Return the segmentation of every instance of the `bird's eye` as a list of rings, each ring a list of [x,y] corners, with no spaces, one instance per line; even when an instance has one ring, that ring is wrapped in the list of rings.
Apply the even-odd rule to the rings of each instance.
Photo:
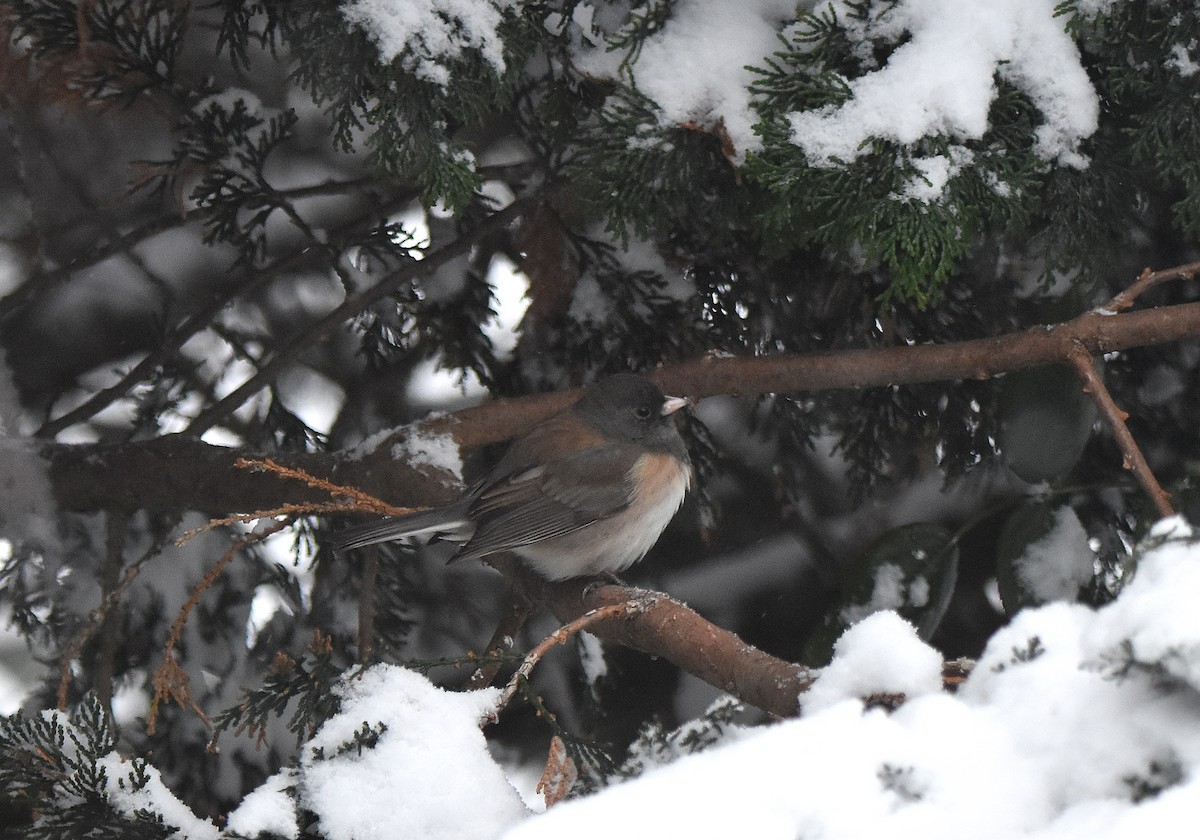
[[[635,409],[635,414],[638,419],[644,420],[650,418],[652,411],[647,407],[641,406]]]

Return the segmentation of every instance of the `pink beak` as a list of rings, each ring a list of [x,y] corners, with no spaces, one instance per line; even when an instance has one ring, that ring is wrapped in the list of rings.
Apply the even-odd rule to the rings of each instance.
[[[674,413],[684,407],[690,404],[691,401],[687,398],[675,397],[670,396],[665,398],[664,402],[661,408],[661,415],[668,416]]]

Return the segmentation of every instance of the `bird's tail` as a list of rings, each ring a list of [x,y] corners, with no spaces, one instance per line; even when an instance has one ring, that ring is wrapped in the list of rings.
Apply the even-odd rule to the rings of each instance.
[[[451,541],[465,541],[470,535],[471,525],[466,516],[465,505],[451,505],[382,520],[348,528],[334,535],[332,543],[334,550],[340,552],[411,536],[426,534],[438,534]]]

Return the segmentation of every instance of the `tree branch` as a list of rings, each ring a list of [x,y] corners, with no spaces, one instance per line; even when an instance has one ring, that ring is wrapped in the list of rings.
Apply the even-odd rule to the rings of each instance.
[[[98,391],[78,406],[43,425],[37,432],[38,437],[51,438],[73,424],[85,421],[128,393],[133,386],[151,378],[159,367],[181,349],[191,337],[209,327],[216,316],[233,298],[250,296],[273,283],[276,279],[303,266],[313,257],[314,248],[306,247],[283,256],[260,268],[237,272],[222,280],[200,306],[179,320],[176,326],[166,334],[161,345],[141,360],[113,385]],[[382,215],[410,203],[414,195],[405,193],[391,200],[386,208],[373,210],[331,230],[331,238],[340,238],[361,230]]]
[[[790,393],[832,388],[857,388],[993,376],[1007,371],[1056,362],[1070,362],[1072,352],[1104,353],[1200,336],[1200,302],[1111,315],[1089,311],[1067,323],[1034,327],[1021,332],[945,345],[919,345],[843,351],[816,355],[782,354],[766,357],[705,357],[658,368],[650,374],[667,392],[699,397],[721,394]],[[233,462],[244,453],[173,436],[146,441],[106,445],[43,444],[40,451],[51,461],[51,476],[60,505],[67,510],[142,509],[160,511],[198,510],[216,514],[274,507],[283,502],[327,501],[314,490],[269,474],[235,473]],[[497,400],[400,429],[368,454],[295,454],[276,457],[282,464],[358,487],[395,505],[424,507],[452,499],[458,488],[452,476],[427,465],[411,465],[392,456],[392,448],[409,435],[446,434],[465,450],[503,441],[569,405],[576,395],[571,391]]]
[[[1096,368],[1092,356],[1081,347],[1070,355],[1069,360],[1083,381],[1083,390],[1093,399],[1123,454],[1123,466],[1131,471],[1150,499],[1160,517],[1169,517],[1175,514],[1169,495],[1158,482],[1143,454],[1125,423],[1128,415],[1117,406]]]
[[[791,393],[834,388],[857,388],[958,379],[983,379],[1009,371],[1068,360],[1074,347],[1081,346],[1094,355],[1200,336],[1200,303],[1189,303],[1116,315],[1089,311],[1066,323],[1036,326],[1021,332],[962,342],[841,351],[817,355],[783,354],[759,357],[705,357],[659,369],[652,376],[668,391],[698,397],[720,394]]]
[[[322,340],[332,331],[369,306],[390,294],[403,283],[417,276],[433,272],[442,265],[470,251],[482,236],[512,222],[528,209],[532,202],[531,197],[516,201],[491,216],[476,229],[459,237],[452,242],[426,255],[424,259],[404,265],[361,293],[347,298],[336,308],[295,336],[283,346],[245,382],[224,398],[203,410],[188,427],[188,434],[199,435],[213,426],[268,384],[299,354],[311,348],[313,342]]]
[[[749,645],[733,633],[711,623],[692,609],[664,594],[618,585],[597,585],[585,579],[554,583],[543,580],[511,558],[499,557],[492,563],[536,601],[545,604],[560,622],[567,626],[589,614],[602,617],[587,620],[588,631],[601,638],[671,661],[692,675],[760,709],[786,718],[799,713],[798,696],[815,682],[818,671],[777,658]],[[628,609],[628,604],[638,604],[637,609]]]

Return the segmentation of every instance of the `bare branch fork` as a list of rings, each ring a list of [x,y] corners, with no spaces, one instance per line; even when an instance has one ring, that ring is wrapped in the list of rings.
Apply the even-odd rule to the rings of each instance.
[[[591,609],[557,629],[528,653],[507,684],[496,704],[495,714],[498,715],[508,704],[517,692],[522,680],[528,680],[534,668],[551,649],[558,645],[564,644],[572,637],[590,626],[606,619],[639,614],[646,611],[656,598],[650,593],[641,593],[636,597],[617,603],[612,603]]]

